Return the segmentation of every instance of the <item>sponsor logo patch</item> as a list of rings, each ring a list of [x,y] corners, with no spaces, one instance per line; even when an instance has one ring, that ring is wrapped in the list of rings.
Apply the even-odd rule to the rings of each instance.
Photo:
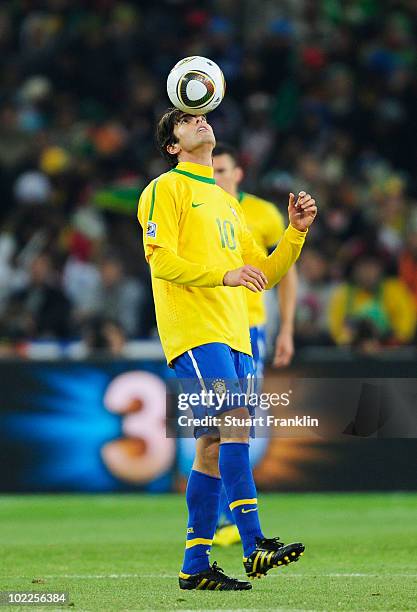
[[[149,221],[148,221],[147,225],[146,236],[151,238],[155,238],[157,233],[157,225],[155,222]]]

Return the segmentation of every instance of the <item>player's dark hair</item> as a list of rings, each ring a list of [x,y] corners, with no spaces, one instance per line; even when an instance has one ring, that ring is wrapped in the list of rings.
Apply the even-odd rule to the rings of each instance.
[[[175,167],[177,165],[178,161],[177,155],[171,154],[166,150],[168,146],[176,144],[178,140],[174,133],[174,128],[186,114],[182,111],[174,107],[171,107],[164,113],[157,124],[156,133],[156,140],[158,148],[161,154],[171,167]]]
[[[235,165],[239,165],[239,155],[237,149],[231,145],[224,143],[220,142],[216,144],[216,145],[212,155],[214,157],[226,154],[230,156],[235,164]]]

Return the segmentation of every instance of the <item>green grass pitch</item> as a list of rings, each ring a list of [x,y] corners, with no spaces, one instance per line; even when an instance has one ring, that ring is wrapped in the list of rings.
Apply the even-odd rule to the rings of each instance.
[[[252,591],[236,593],[179,591],[176,577],[182,557],[185,521],[185,501],[183,496],[102,495],[90,496],[0,496],[0,590],[37,591],[69,591],[71,605],[66,609],[112,611],[135,610],[308,610],[312,611],[373,610],[417,610],[417,494],[260,494],[261,519],[267,536],[281,536],[284,541],[301,540],[306,544],[306,553],[299,562],[282,569],[272,570],[266,578],[254,581]],[[243,576],[240,545],[229,549],[213,549],[212,557],[229,574]],[[2,607],[2,609],[41,609],[33,606]],[[50,606],[42,610],[58,609]]]

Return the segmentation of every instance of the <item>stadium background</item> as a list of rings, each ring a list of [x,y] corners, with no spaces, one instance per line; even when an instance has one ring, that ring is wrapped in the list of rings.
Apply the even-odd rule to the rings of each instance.
[[[134,215],[141,187],[166,169],[154,146],[153,132],[156,119],[168,104],[164,84],[169,70],[183,56],[198,54],[217,60],[226,75],[227,93],[223,104],[210,116],[217,138],[237,145],[245,172],[244,189],[270,199],[285,213],[288,190],[306,189],[315,195],[321,210],[299,262],[300,285],[296,321],[296,359],[284,376],[368,376],[413,376],[416,356],[417,265],[416,102],[416,3],[403,1],[379,2],[374,0],[263,2],[229,0],[138,2],[46,0],[42,2],[6,1],[0,6],[0,190],[0,303],[1,457],[0,486],[3,491],[160,491],[182,489],[191,460],[191,442],[166,440],[162,419],[152,427],[162,456],[149,456],[150,441],[144,435],[151,413],[143,404],[143,388],[169,378],[157,340],[148,271],[143,259],[140,232]],[[326,490],[415,489],[415,440],[358,440],[346,435],[344,440],[274,440],[258,449],[256,477],[261,488],[284,490]],[[106,399],[110,387],[128,380],[122,376],[140,372],[137,390],[113,408]],[[369,307],[354,315],[348,302],[369,284],[375,287]],[[276,305],[270,295],[271,339],[277,326]],[[122,465],[113,453],[113,441],[121,441]],[[146,371],[159,378],[141,379]],[[269,370],[271,381],[282,374]],[[378,438],[374,430],[362,435]]]

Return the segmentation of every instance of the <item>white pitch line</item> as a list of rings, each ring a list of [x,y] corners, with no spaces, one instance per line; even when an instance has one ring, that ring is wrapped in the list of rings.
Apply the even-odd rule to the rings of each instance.
[[[167,579],[177,579],[179,575],[157,574],[146,574],[128,573],[126,574],[103,574],[91,575],[87,574],[83,575],[75,574],[43,575],[38,578],[39,580],[56,579],[124,579],[132,578]],[[290,573],[282,573],[268,574],[268,578],[314,578],[318,577],[335,578],[386,578],[388,574],[352,573],[328,573],[322,574],[314,573],[310,574]],[[399,573],[393,574],[389,573],[389,578],[417,578],[417,573]],[[1,580],[25,579],[36,580],[35,576],[0,576]],[[239,578],[246,577],[240,573]]]

